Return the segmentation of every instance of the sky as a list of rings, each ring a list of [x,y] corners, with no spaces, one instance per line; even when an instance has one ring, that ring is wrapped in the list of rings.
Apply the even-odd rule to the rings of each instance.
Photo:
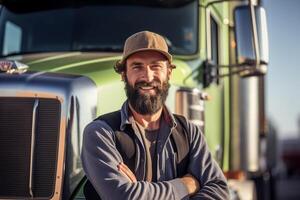
[[[267,114],[270,121],[277,127],[279,139],[280,138],[300,137],[298,125],[300,118],[300,39],[300,0],[263,0],[263,5],[266,10],[267,15],[269,38],[270,58],[268,72],[266,79],[267,81],[267,89],[266,93],[267,103]]]

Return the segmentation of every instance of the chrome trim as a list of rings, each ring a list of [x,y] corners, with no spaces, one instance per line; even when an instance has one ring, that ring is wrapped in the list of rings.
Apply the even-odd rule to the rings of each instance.
[[[175,98],[175,113],[185,116],[188,119],[193,123],[202,127],[204,132],[204,115],[202,119],[201,113],[205,112],[204,111],[204,102],[201,97],[202,96],[202,92],[196,88],[188,88],[182,87],[177,90],[176,89]],[[189,96],[193,96],[198,97],[198,101],[196,102],[190,102],[189,97]],[[200,117],[201,118],[195,118],[191,116],[193,112],[199,113]]]
[[[256,67],[258,67],[260,63],[260,59],[259,44],[258,40],[257,25],[255,11],[253,0],[250,0],[249,3],[250,10],[251,14],[252,28],[253,40],[254,50],[256,51],[254,51],[256,59]]]
[[[36,128],[35,129],[36,123],[37,109],[39,104],[39,100],[37,98],[34,103],[33,109],[32,120],[32,126],[31,143],[31,150],[30,163],[30,167],[29,184],[29,192],[31,196],[32,198],[33,196],[33,168],[34,156],[35,144]]]
[[[17,61],[13,60],[0,60],[0,72],[3,73],[12,74],[16,73],[18,74],[25,73],[28,69],[29,67],[26,65]]]
[[[255,172],[259,170],[259,150],[260,152],[259,143],[259,101],[258,103],[259,95],[258,86],[259,82],[257,77],[251,77],[246,79],[242,79],[240,83],[240,106],[240,145],[239,149],[241,153],[240,152],[241,169],[251,172]]]

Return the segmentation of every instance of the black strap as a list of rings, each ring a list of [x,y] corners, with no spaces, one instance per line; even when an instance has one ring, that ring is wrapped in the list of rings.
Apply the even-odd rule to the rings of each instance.
[[[104,121],[111,127],[114,132],[120,130],[121,118],[121,113],[119,109],[118,111],[116,111],[102,115],[95,119],[94,121],[100,120]]]
[[[125,132],[120,131],[121,117],[121,113],[120,111],[116,111],[114,112],[105,114],[100,116],[93,121],[101,120],[106,122],[111,128],[115,133],[116,141],[115,139],[117,149],[121,155],[123,159],[125,164],[132,170],[134,169],[135,165],[135,147],[133,133],[131,129],[125,129]],[[97,200],[101,199],[100,197],[89,180],[87,178],[87,180],[84,186],[84,194],[87,200]]]
[[[173,146],[176,153],[176,162],[177,176],[180,177],[184,176],[186,174],[189,161],[189,151],[190,147],[189,145],[188,130],[187,123],[186,119],[182,116],[180,115],[174,114],[177,124],[176,128],[172,130],[171,141],[174,145]]]
[[[120,111],[121,110],[106,114],[101,116],[94,120],[101,120],[106,122],[112,129],[115,133],[116,141],[115,139],[117,149],[121,155],[125,164],[132,170],[134,170],[135,164],[135,149],[134,134],[132,130],[132,129],[126,127],[124,131],[120,131],[121,117],[121,113]]]

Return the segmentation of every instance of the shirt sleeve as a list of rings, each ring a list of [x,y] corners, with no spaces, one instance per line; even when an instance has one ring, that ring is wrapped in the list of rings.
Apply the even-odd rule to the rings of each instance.
[[[157,183],[142,181],[137,181],[136,183],[132,183],[123,175],[118,171],[117,166],[120,162],[123,162],[122,158],[115,145],[115,139],[113,131],[111,129],[105,122],[99,120],[91,123],[84,129],[83,143],[81,156],[83,168],[87,177],[90,181],[101,198],[102,199],[144,199],[188,199],[188,192],[185,186],[179,178],[168,181],[158,182]]]
[[[212,200],[224,200],[229,199],[229,192],[227,182],[222,171],[217,163],[213,158],[210,152],[204,136],[201,131],[200,127],[195,125],[191,123],[188,123],[188,127],[190,132],[190,160],[188,168],[188,172],[198,179],[200,186],[200,190],[196,194],[191,197],[191,199]]]

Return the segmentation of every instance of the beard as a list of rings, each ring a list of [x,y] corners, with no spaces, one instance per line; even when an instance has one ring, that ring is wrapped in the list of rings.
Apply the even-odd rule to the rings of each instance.
[[[128,83],[127,78],[125,80],[125,88],[126,94],[130,104],[136,112],[142,115],[150,115],[154,114],[162,108],[165,102],[168,95],[168,91],[170,86],[168,79],[161,84],[159,80],[153,80],[151,83],[143,81],[137,82],[133,86]],[[153,95],[145,93],[144,94],[140,93],[139,88],[142,87],[153,87],[155,91],[155,95]]]

